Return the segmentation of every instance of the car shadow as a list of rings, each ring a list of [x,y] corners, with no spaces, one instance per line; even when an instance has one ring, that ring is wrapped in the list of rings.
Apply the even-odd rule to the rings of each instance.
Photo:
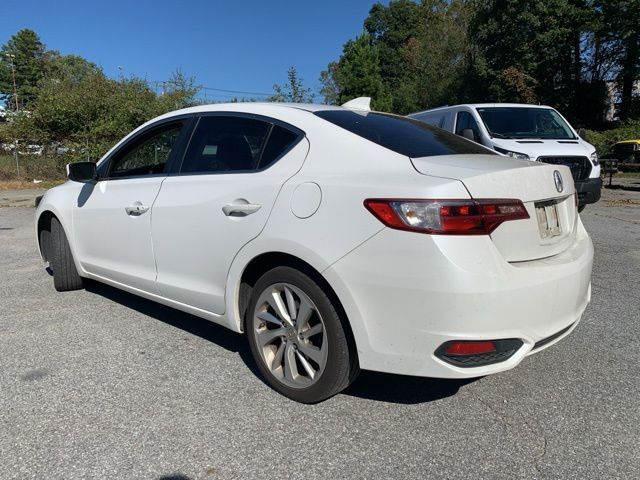
[[[216,344],[226,350],[250,356],[250,351],[243,336],[224,327],[207,320],[135,295],[99,282],[90,280],[86,284],[86,290],[139,312],[150,317]]]
[[[95,183],[91,182],[86,182],[82,187],[77,200],[77,207],[82,208],[90,197],[95,187]]]
[[[435,401],[455,395],[461,387],[477,380],[479,378],[463,379],[446,379],[417,377],[369,371],[362,371],[359,376],[342,394],[387,403],[404,404],[417,404]]]
[[[143,314],[215,344],[227,350],[238,354],[250,371],[266,384],[255,364],[248,345],[244,336],[212,322],[121,290],[96,281],[85,281],[87,291],[132,309]],[[359,376],[341,395],[345,395],[389,403],[406,404],[426,403],[455,395],[461,387],[478,379],[455,380],[415,377],[367,371],[362,371]]]

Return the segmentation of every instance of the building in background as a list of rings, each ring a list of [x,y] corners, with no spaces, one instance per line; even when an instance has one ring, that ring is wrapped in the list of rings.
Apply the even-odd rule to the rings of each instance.
[[[605,121],[611,122],[620,120],[621,97],[622,97],[620,85],[618,81],[607,81],[606,84],[608,93],[607,106],[605,114]],[[640,102],[640,78],[634,82],[632,94],[636,102]]]

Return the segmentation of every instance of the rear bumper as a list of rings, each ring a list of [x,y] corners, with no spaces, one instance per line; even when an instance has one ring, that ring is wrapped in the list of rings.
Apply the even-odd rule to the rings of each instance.
[[[343,303],[356,340],[361,368],[410,375],[449,378],[465,378],[481,376],[509,369],[517,365],[527,355],[552,345],[570,333],[576,326],[590,299],[590,281],[594,246],[580,222],[576,242],[561,254],[545,259],[528,262],[506,263],[487,236],[467,237],[431,236],[385,229],[323,272]],[[506,360],[488,365],[473,367],[454,366],[438,358],[435,353],[443,343],[455,340],[494,340],[498,339],[520,339],[523,345]]]
[[[583,180],[579,180],[575,182],[575,185],[578,196],[579,205],[582,206],[588,204],[595,203],[599,200],[601,195],[602,180],[599,176],[598,178],[590,178]]]

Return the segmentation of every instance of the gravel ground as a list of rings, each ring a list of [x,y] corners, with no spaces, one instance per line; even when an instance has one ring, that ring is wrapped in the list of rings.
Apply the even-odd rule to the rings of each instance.
[[[257,376],[243,338],[211,323],[95,283],[86,291],[57,294],[37,255],[32,227],[33,209],[0,207],[0,479],[31,479],[119,478],[125,479],[314,478],[640,478],[640,381],[638,375],[640,355],[640,192],[605,191],[603,201],[582,213],[596,248],[592,302],[575,332],[555,346],[529,358],[509,372],[466,382],[413,378],[366,372],[345,392],[315,407],[297,404],[271,391]]]

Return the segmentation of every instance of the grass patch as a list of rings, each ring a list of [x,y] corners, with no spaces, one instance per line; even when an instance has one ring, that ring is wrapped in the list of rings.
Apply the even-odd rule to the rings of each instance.
[[[35,189],[47,189],[52,188],[63,183],[66,180],[47,180],[40,183],[35,184],[31,182],[16,180],[0,180],[0,191],[5,190],[12,190]]]
[[[68,158],[61,156],[55,156],[51,157],[38,155],[19,155],[18,160],[19,174],[16,167],[16,158],[12,155],[1,154],[0,157],[0,182],[17,182],[30,183],[34,187],[33,180],[52,181],[58,182],[65,179],[65,165],[70,162]]]

